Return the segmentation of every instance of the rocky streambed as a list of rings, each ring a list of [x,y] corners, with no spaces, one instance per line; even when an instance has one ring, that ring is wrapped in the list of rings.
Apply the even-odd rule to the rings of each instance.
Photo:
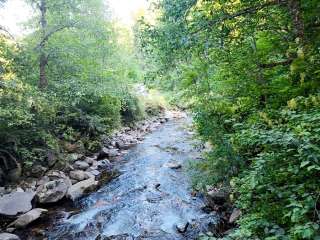
[[[4,194],[0,199],[0,213],[4,218],[2,229],[5,233],[0,234],[0,239],[44,239],[50,240],[67,239],[91,240],[108,239],[196,239],[200,234],[208,231],[217,221],[217,214],[213,211],[208,211],[201,194],[193,193],[190,184],[190,179],[186,171],[189,160],[197,160],[200,156],[200,152],[189,128],[190,121],[179,113],[147,121],[135,129],[125,128],[107,141],[105,147],[95,156],[78,158],[64,171],[50,171],[24,188],[20,186],[9,194]]]

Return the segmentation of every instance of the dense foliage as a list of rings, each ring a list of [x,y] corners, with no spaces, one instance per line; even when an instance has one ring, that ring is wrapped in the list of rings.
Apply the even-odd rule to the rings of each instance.
[[[142,55],[150,60],[146,81],[150,85],[159,86],[176,94],[193,108],[195,123],[201,137],[212,144],[213,150],[206,155],[206,160],[197,166],[199,184],[213,184],[230,188],[236,205],[243,211],[237,230],[225,238],[237,239],[320,239],[319,223],[320,195],[320,131],[319,99],[320,67],[320,2],[315,0],[233,0],[229,1],[193,0],[159,0],[154,3],[154,10],[158,17],[154,24],[142,18],[136,29],[136,42],[140,47]]]
[[[130,90],[140,77],[140,68],[134,57],[133,46],[129,31],[121,27],[113,21],[106,5],[103,0],[92,0],[88,1],[76,0],[30,0],[26,2],[34,9],[34,15],[27,24],[28,34],[19,39],[14,39],[4,26],[0,29],[0,132],[0,183],[3,176],[1,169],[6,170],[16,167],[16,162],[20,162],[23,168],[27,173],[29,167],[41,164],[46,167],[52,159],[58,159],[58,166],[67,163],[68,153],[90,153],[98,150],[103,137],[122,124],[128,124],[141,119],[145,116],[144,106],[138,97]]]

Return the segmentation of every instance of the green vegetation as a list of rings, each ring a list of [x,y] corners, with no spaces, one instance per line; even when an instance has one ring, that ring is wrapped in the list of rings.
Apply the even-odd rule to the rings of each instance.
[[[196,166],[198,185],[212,184],[229,188],[232,194],[234,203],[242,210],[242,215],[238,223],[239,227],[225,239],[320,239],[319,225],[320,221],[320,105],[320,29],[320,2],[316,0],[232,0],[228,1],[182,0],[160,0],[154,5],[154,12],[158,17],[154,24],[143,18],[136,27],[136,38],[142,54],[148,61],[148,70],[145,81],[148,85],[161,87],[175,95],[179,102],[191,107],[194,113],[195,124],[201,137],[213,145],[213,150],[206,155],[206,160]]]
[[[26,25],[29,33],[20,39],[14,39],[4,25],[0,27],[0,183],[5,171],[20,162],[24,172],[36,164],[49,165],[50,159],[55,158],[63,165],[72,153],[93,153],[100,148],[103,137],[124,124],[131,124],[149,115],[156,115],[167,106],[163,98],[156,90],[147,95],[135,93],[134,85],[143,79],[147,87],[164,89],[174,105],[192,109],[197,130],[202,139],[214,146],[203,161],[195,164],[195,187],[204,187],[209,184],[229,189],[233,202],[242,212],[236,228],[224,239],[260,239],[277,240],[320,239],[320,38],[320,0],[153,0],[153,18],[142,17],[135,26],[133,40],[130,32],[114,22],[103,0],[25,0],[33,8],[34,16]],[[0,0],[0,8],[6,1]],[[134,47],[140,48],[138,54]]]
[[[141,73],[140,67],[135,59],[132,39],[128,30],[122,28],[111,19],[108,9],[103,0],[92,0],[88,1],[76,0],[26,0],[34,10],[34,17],[26,24],[28,28],[27,35],[19,39],[13,39],[4,26],[1,27],[0,48],[0,165],[7,170],[13,168],[12,161],[21,163],[23,170],[27,171],[35,164],[47,165],[51,158],[58,159],[63,165],[66,161],[68,152],[91,153],[99,150],[103,136],[111,132],[123,124],[129,124],[146,116],[142,102],[133,92],[133,86],[140,79]],[[0,179],[4,174],[0,170]]]

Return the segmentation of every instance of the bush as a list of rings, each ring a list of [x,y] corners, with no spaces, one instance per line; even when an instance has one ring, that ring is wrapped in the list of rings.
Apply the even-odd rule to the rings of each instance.
[[[164,111],[164,110],[167,106],[166,100],[165,100],[164,96],[159,93],[158,91],[154,90],[150,90],[145,96],[141,96],[140,99],[141,102],[143,102],[146,114],[150,115],[151,116],[157,115]]]
[[[121,114],[120,116],[121,104],[119,98],[108,95],[101,96],[83,95],[75,104],[53,95],[49,93],[44,93],[29,85],[16,80],[12,80],[3,81],[0,91],[0,99],[1,103],[0,108],[0,150],[8,152],[26,166],[30,166],[36,162],[44,162],[50,152],[60,153],[64,147],[64,142],[77,143],[82,142],[88,150],[97,150],[99,146],[99,136],[110,132],[121,124]]]
[[[213,144],[213,149],[207,156],[207,160],[198,164],[198,171],[207,176],[196,179],[201,183],[205,184],[209,183],[219,185],[223,183],[231,188],[236,199],[236,205],[241,209],[243,214],[239,222],[240,228],[230,235],[230,239],[315,239],[320,236],[318,210],[320,206],[319,197],[320,188],[318,179],[320,175],[320,114],[319,110],[320,102],[320,96],[316,95],[305,98],[301,97],[289,101],[288,106],[283,108],[280,112],[271,110],[252,115],[240,121],[239,115],[235,113],[231,115],[226,114],[227,104],[222,108],[217,108],[212,104],[212,112],[205,109],[199,110],[195,120],[201,135]]]
[[[124,122],[124,123],[128,123],[143,119],[145,116],[145,108],[142,102],[138,97],[133,94],[129,92],[123,92],[122,99],[121,115]]]
[[[249,161],[250,167],[246,169],[237,177],[233,179],[235,192],[239,194],[238,205],[245,213],[239,223],[241,227],[233,236],[238,239],[252,239],[259,237],[265,239],[315,239],[320,236],[319,227],[319,217],[318,213],[320,188],[318,180],[320,175],[320,114],[319,110],[320,102],[320,96],[312,96],[308,98],[300,98],[291,100],[288,107],[283,109],[280,113],[273,112],[267,113],[267,120],[263,118],[261,122],[254,125],[244,125],[241,130],[234,135],[234,145],[242,156],[250,156]]]
[[[53,129],[52,123],[55,118],[57,110],[57,103],[55,99],[50,98],[46,95],[39,92],[35,89],[18,81],[12,81],[3,82],[3,86],[0,91],[0,99],[1,103],[0,108],[0,135],[1,141],[0,148],[8,151],[26,164],[31,164],[36,159],[45,157],[45,152],[40,149],[46,149],[48,150],[57,148],[57,141],[52,137],[51,133]]]
[[[229,185],[230,179],[238,173],[243,168],[245,164],[243,156],[236,153],[232,142],[232,135],[235,131],[236,127],[236,123],[242,122],[244,118],[248,113],[248,107],[249,103],[243,104],[243,101],[238,101],[235,105],[230,101],[228,101],[221,96],[214,96],[202,99],[196,103],[193,108],[194,114],[195,126],[200,136],[204,142],[209,142],[212,146],[212,150],[206,154],[206,161],[197,162],[193,164],[193,167],[201,172],[196,172],[195,176],[199,176],[195,182],[196,185],[221,184]]]
[[[75,106],[65,106],[62,112],[62,118],[65,124],[71,126],[75,129],[79,131],[83,134],[88,134],[92,136],[104,133],[111,132],[114,128],[119,127],[121,121],[121,117],[120,113],[121,109],[121,104],[120,100],[116,97],[110,95],[96,96],[88,93],[83,95],[79,101]]]

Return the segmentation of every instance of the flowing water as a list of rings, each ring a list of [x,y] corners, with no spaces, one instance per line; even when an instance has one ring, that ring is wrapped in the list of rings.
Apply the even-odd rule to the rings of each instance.
[[[193,197],[189,178],[186,171],[188,161],[199,157],[199,151],[196,146],[197,142],[192,139],[192,134],[187,127],[191,123],[186,117],[169,121],[151,134],[147,135],[144,141],[129,151],[119,165],[120,176],[104,186],[98,191],[86,197],[79,202],[80,210],[77,214],[59,219],[49,227],[47,232],[49,240],[70,239],[84,240],[107,239],[174,239],[195,239],[201,232],[205,232],[209,223],[215,220],[214,216],[205,214],[201,209],[203,201],[200,197]],[[168,163],[182,164],[182,168],[172,169]],[[181,226],[180,232],[177,230],[177,226]]]

